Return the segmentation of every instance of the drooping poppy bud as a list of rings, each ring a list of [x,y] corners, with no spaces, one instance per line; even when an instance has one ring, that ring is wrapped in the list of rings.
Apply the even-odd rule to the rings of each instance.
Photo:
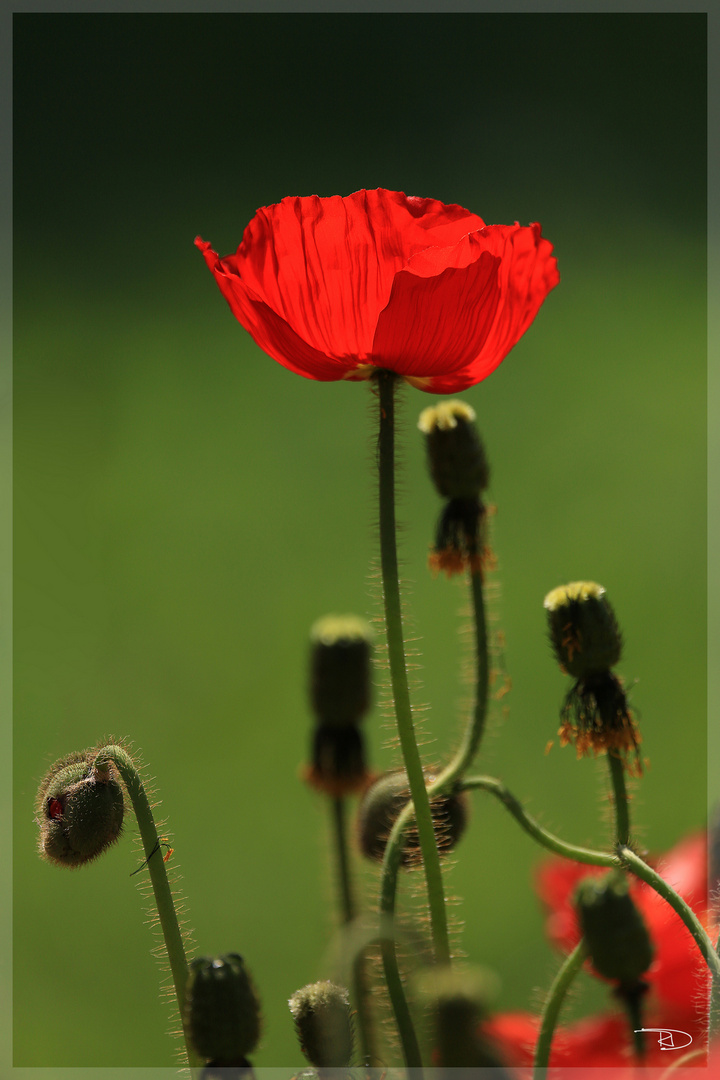
[[[643,918],[631,897],[626,876],[618,871],[601,877],[589,877],[580,882],[576,889],[574,899],[586,950],[597,973],[616,983],[615,994],[624,1006],[636,1055],[641,1060],[646,1051],[642,1010],[642,1003],[649,986],[642,978],[653,962],[655,950]]]
[[[654,948],[644,921],[631,896],[625,874],[613,873],[601,877],[591,876],[580,882],[575,893],[575,904],[587,951],[597,972],[624,987],[635,987],[653,961]]]
[[[326,616],[315,623],[311,632],[312,647],[310,692],[312,705],[319,724],[343,727],[357,724],[368,710],[371,698],[371,629],[363,619],[351,616]]]
[[[361,850],[366,857],[378,861],[382,861],[390,832],[401,811],[410,799],[410,790],[407,774],[402,770],[384,774],[367,790],[361,801],[358,813],[358,837]],[[453,849],[466,828],[468,816],[468,802],[465,793],[459,792],[433,798],[430,805],[438,851],[440,855],[446,854]],[[402,855],[403,866],[415,865],[420,859],[420,845],[416,826],[412,823],[406,831]],[[437,777],[426,770],[425,775],[426,786],[432,783]]]
[[[413,989],[427,1017],[432,1050],[432,1063],[441,1069],[441,1076],[447,1070],[492,1068],[500,1069],[502,1064],[483,1035],[481,1025],[488,1017],[490,1007],[498,992],[498,980],[491,971],[477,968],[463,970],[446,966],[436,966],[419,971],[413,978]],[[506,1075],[502,1070],[491,1074],[499,1080],[506,1080]],[[459,1080],[463,1074],[452,1072],[452,1077]]]
[[[352,1015],[347,990],[329,981],[320,981],[304,987],[293,994],[288,1003],[293,1017],[301,1049],[310,1063],[317,1068],[344,1068],[349,1066],[353,1056],[354,1038]]]
[[[475,425],[475,412],[470,406],[460,400],[453,400],[422,410],[417,426],[425,434],[429,471],[439,494],[447,501],[438,520],[434,546],[431,550],[429,565],[435,571],[443,570],[450,576],[468,569],[474,573],[480,572],[484,554],[484,526],[486,511],[480,496],[489,483],[489,468],[483,445]]]
[[[187,1037],[199,1056],[209,1060],[218,1068],[233,1067],[248,1068],[247,1055],[253,1051],[260,1036],[261,1022],[259,999],[241,956],[233,952],[216,958],[201,957],[190,961],[183,1013],[183,1023]]]
[[[122,789],[115,766],[108,762],[100,766],[93,765],[93,751],[74,752],[54,763],[41,783],[36,800],[37,821],[40,827],[39,850],[43,857],[59,865],[75,868],[95,859],[117,840],[122,830],[124,805]]]
[[[641,738],[621,681],[610,669],[620,659],[622,642],[619,628],[612,608],[606,598],[604,588],[593,582],[574,582],[552,590],[544,599],[552,646],[562,671],[573,676],[575,680],[565,699],[561,712],[562,722],[559,732],[561,744],[574,743],[578,756],[608,752],[622,758],[628,771],[640,776],[642,769],[639,748]]]

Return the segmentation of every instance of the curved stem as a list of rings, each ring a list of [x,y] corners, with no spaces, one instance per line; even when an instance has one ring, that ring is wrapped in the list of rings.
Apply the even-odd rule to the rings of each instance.
[[[173,980],[180,1017],[182,1016],[188,972],[188,967],[182,935],[180,929],[152,812],[142,781],[133,760],[123,747],[109,744],[98,751],[94,761],[95,767],[101,767],[105,761],[112,761],[116,766],[123,780],[134,809],[146,858]],[[188,1063],[192,1067],[201,1067],[203,1063],[185,1036]]]
[[[385,978],[396,1021],[406,1066],[415,1070],[412,1080],[422,1080],[422,1059],[399,968],[395,945],[395,902],[398,872],[401,862],[404,832],[414,816],[414,805],[410,800],[396,819],[386,846],[382,868],[380,902],[382,936],[381,947]]]
[[[715,981],[720,977],[720,959],[708,934],[695,914],[683,898],[652,868],[627,846],[618,845],[618,856],[624,866],[654,889],[679,915],[698,946]]]
[[[560,856],[586,864],[612,867],[617,868],[621,862],[617,855],[595,851],[567,843],[545,829],[527,812],[501,781],[489,776],[467,777],[458,786],[465,791],[475,789],[487,791],[498,798],[528,834],[539,843]]]
[[[616,826],[616,835],[618,844],[627,845],[629,841],[630,828],[629,807],[629,801],[627,793],[623,763],[620,757],[608,751],[607,756],[609,764],[615,804]]]
[[[542,1080],[549,1063],[552,1040],[562,1004],[570,985],[581,968],[584,958],[584,944],[582,939],[575,948],[566,958],[551,987],[542,1012],[540,1029],[534,1055],[533,1080]]]
[[[372,1013],[364,952],[361,948],[354,957],[352,967],[353,988],[357,1014],[359,1039],[363,1062],[370,1066],[379,1060],[374,1046]],[[345,800],[340,797],[332,799],[333,819],[341,911],[343,922],[347,925],[352,923],[356,915],[356,907],[353,892],[345,824]]]
[[[454,758],[437,779],[437,786],[443,787],[462,775],[472,762],[479,746],[484,732],[487,713],[489,684],[488,644],[483,589],[482,571],[478,570],[470,573],[470,585],[473,602],[474,625],[476,640],[476,693],[473,715],[467,727],[461,744]]]
[[[381,566],[390,673],[398,732],[413,804],[426,882],[433,943],[437,962],[450,964],[450,950],[443,881],[424,774],[416,740],[409,693],[404,645],[396,543],[394,460],[394,417],[396,376],[391,372],[380,370],[376,377],[379,393],[380,416],[378,453]]]

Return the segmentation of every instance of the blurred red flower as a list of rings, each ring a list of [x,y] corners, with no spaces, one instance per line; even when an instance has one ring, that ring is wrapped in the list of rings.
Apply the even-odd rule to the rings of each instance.
[[[482,219],[459,206],[381,189],[359,191],[347,197],[287,197],[277,204],[260,209],[248,225],[236,254],[221,258],[198,236],[195,241],[237,319],[265,352],[292,371],[314,380],[367,379],[375,369],[390,369],[427,392],[456,393],[482,380],[498,366],[533,320],[549,291],[560,281],[551,243],[542,237],[540,225],[486,225]]]
[[[645,1017],[643,1026],[683,1032],[693,1040],[687,1050],[704,1047],[707,1033],[707,1006],[710,982],[708,970],[696,944],[681,919],[651,887],[631,876],[631,894],[647,926],[655,947],[655,959],[644,977],[650,988],[644,1001]],[[628,1072],[618,1073],[618,1079],[635,1077],[628,1021],[618,1007],[614,1013],[587,1018],[556,1030],[550,1062],[553,1066],[624,1066]],[[547,910],[546,930],[551,941],[565,952],[570,952],[581,938],[572,894],[581,879],[608,871],[561,859],[550,859],[541,866],[537,876],[537,890]],[[707,840],[703,833],[685,839],[653,865],[687,902],[705,925],[709,922],[708,899]],[[531,1065],[540,1019],[525,1013],[496,1015],[483,1029],[509,1066]],[[660,1046],[660,1035],[647,1034],[645,1066],[668,1068],[674,1055]],[[704,1055],[693,1064],[706,1066]]]

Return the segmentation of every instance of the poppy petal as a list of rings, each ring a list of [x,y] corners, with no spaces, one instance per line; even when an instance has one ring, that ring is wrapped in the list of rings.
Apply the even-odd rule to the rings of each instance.
[[[374,363],[403,375],[424,378],[442,374],[446,375],[469,365],[482,347],[495,317],[499,295],[497,285],[499,260],[482,250],[474,262],[464,267],[449,266],[434,276],[420,276],[412,269],[400,271],[395,277],[389,302],[379,317],[372,350]]]
[[[292,328],[248,288],[227,260],[221,259],[208,243],[197,237],[195,243],[202,253],[234,315],[250,334],[263,351],[293,372],[318,381],[342,380],[351,365],[343,365],[312,348],[298,336]]]
[[[488,251],[500,258],[498,284],[500,295],[497,310],[497,316],[481,351],[469,367],[468,374],[474,383],[482,380],[496,368],[532,323],[547,295],[560,282],[556,258],[552,255],[553,245],[541,236],[541,227],[536,222],[524,228],[516,222],[514,226],[494,225],[485,227],[482,232]]]

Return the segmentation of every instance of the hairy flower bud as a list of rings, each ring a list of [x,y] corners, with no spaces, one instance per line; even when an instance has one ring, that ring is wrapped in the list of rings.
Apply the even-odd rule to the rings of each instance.
[[[92,762],[93,751],[73,753],[55,763],[48,772],[40,785],[36,802],[37,820],[40,827],[39,850],[43,857],[59,865],[75,868],[96,858],[118,839],[122,828],[124,806],[122,790],[115,767],[109,762],[97,767]]]
[[[318,1068],[349,1067],[352,1058],[354,1042],[352,1017],[347,990],[329,981],[321,981],[306,986],[293,994],[288,1003],[291,1011],[302,1051],[311,1064]]]
[[[241,955],[230,953],[216,958],[200,957],[190,962],[183,1013],[183,1023],[187,1037],[200,1057],[211,1059],[215,1067],[247,1066],[246,1055],[253,1051],[259,1038],[261,1023],[259,1000]]]
[[[450,400],[424,410],[419,416],[418,427],[425,434],[429,469],[434,483],[440,495],[447,499],[477,499],[489,483],[489,468],[484,449],[475,425],[476,414],[470,406],[459,400]]]
[[[371,632],[367,622],[354,616],[326,616],[315,623],[311,632],[312,645],[310,694],[312,705],[319,724],[345,726],[357,724],[369,708],[371,697],[370,663],[371,657]]]
[[[544,599],[544,606],[547,611],[551,642],[559,664],[564,671],[576,678],[583,678],[607,671],[619,661],[621,653],[621,636],[613,610],[606,598],[604,588],[593,582],[575,582],[553,589]]]
[[[575,903],[587,951],[597,972],[604,977],[618,982],[621,987],[635,987],[652,962],[654,954],[654,947],[642,917],[630,895],[628,884],[624,874],[613,873],[600,877],[589,877],[580,882],[575,893]]]
[[[403,770],[384,774],[365,792],[358,811],[358,836],[360,848],[365,856],[376,861],[382,861],[390,832],[398,816],[411,797],[407,775]],[[430,806],[439,855],[443,855],[452,850],[462,835],[467,824],[468,810],[467,798],[463,792],[435,797]],[[406,866],[415,864],[420,856],[420,845],[416,826],[412,824],[406,829],[401,863]],[[425,775],[426,786],[437,778],[426,770]]]

